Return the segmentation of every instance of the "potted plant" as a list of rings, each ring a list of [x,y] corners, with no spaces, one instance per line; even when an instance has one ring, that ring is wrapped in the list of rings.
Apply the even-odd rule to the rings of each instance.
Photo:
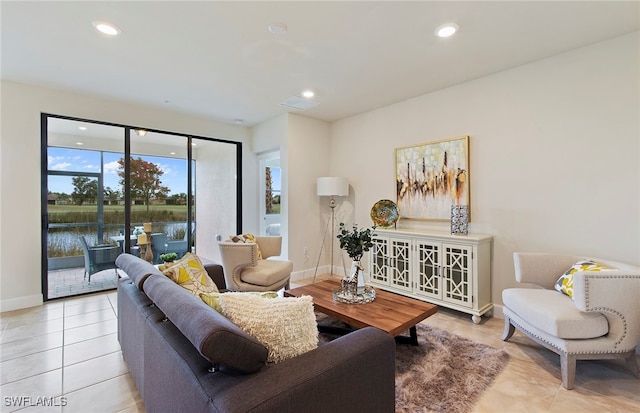
[[[346,251],[349,256],[352,260],[351,270],[345,280],[343,280],[343,288],[353,295],[363,293],[365,289],[364,277],[359,274],[363,269],[361,262],[364,253],[370,250],[374,246],[372,238],[375,234],[375,226],[360,230],[355,223],[349,231],[344,223],[340,223],[337,237],[340,243],[340,248]]]
[[[175,261],[177,257],[177,253],[171,252],[173,253],[165,253],[160,255],[160,259],[165,263],[169,263]]]

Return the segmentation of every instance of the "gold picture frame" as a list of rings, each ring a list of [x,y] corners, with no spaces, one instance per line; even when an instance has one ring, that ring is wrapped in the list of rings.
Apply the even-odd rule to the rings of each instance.
[[[470,215],[469,135],[411,146],[396,148],[396,189],[397,201],[400,217],[406,219],[415,219],[437,221],[449,221],[451,217],[451,205],[468,206]]]

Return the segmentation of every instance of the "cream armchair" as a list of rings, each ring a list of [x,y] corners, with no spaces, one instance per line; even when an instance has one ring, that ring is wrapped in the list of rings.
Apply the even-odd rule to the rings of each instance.
[[[256,237],[256,243],[233,242],[229,241],[220,242],[219,246],[225,281],[227,289],[235,291],[276,291],[282,288],[288,288],[293,265],[292,261],[267,259],[271,257],[278,257],[281,253],[282,237]],[[262,259],[258,259],[258,246],[262,255]]]
[[[513,288],[504,290],[502,294],[505,325],[503,336],[504,341],[508,341],[517,329],[548,349],[560,355],[561,363],[562,384],[567,389],[573,389],[576,367],[576,360],[625,358],[634,375],[638,378],[638,366],[635,351],[640,339],[640,268],[612,261],[593,258],[592,260],[615,270],[592,272],[574,272],[573,299],[555,290],[554,285],[557,279],[569,268],[584,257],[565,255],[537,253],[514,253],[515,275],[518,282],[535,284],[542,288]]]

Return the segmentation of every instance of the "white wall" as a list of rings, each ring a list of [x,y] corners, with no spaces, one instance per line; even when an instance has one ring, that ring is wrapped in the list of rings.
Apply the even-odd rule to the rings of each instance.
[[[245,211],[250,212],[253,218],[243,226],[243,232],[259,234],[260,224],[259,220],[261,216],[259,196],[260,186],[258,180],[258,155],[276,150],[280,151],[281,165],[281,197],[283,200],[287,192],[287,185],[288,165],[286,158],[288,151],[287,141],[288,129],[288,113],[271,119],[254,126],[251,130],[251,137],[250,150],[253,161],[247,161],[246,163],[253,162],[256,168],[254,173],[255,181],[255,185],[243,188],[244,193],[251,192],[257,201],[254,204],[244,203]],[[281,232],[283,239],[283,246],[282,250],[285,257],[287,252],[288,234],[287,230],[288,220],[285,210],[281,210]],[[281,200],[281,208],[285,208],[285,203]]]
[[[395,199],[394,148],[470,134],[471,231],[494,235],[492,282],[492,302],[501,304],[501,290],[515,285],[512,255],[513,251],[547,251],[609,258],[640,266],[640,154],[639,49],[638,32],[452,87],[336,122],[331,125],[331,173],[348,177],[353,187],[354,220],[362,225],[370,225],[369,210],[378,199]],[[400,227],[438,228],[448,230],[448,224],[401,220]]]
[[[289,173],[287,175],[287,198],[283,200],[288,218],[289,243],[288,247],[289,259],[294,262],[294,279],[312,277],[322,242],[322,230],[325,222],[323,213],[325,205],[328,212],[328,200],[319,198],[317,194],[316,182],[318,177],[329,175],[329,158],[330,152],[329,123],[304,117],[299,115],[291,114],[289,118],[288,151],[287,159]],[[328,262],[324,255],[321,264]],[[305,246],[307,251],[305,255]]]
[[[198,141],[197,149],[193,151],[196,162],[196,183],[195,187],[196,201],[195,211],[196,215],[196,252],[199,257],[221,263],[220,253],[216,236],[220,235],[223,240],[232,235],[236,234],[236,191],[237,182],[236,177],[236,149],[233,145],[217,142],[206,142]]]
[[[246,127],[236,126],[174,112],[161,108],[144,107],[117,101],[2,81],[1,85],[0,178],[0,311],[36,305],[42,303],[40,244],[41,219],[40,178],[40,116],[41,112],[137,126],[174,132],[187,133],[208,137],[214,137],[243,142],[243,149],[247,152],[249,131]],[[249,170],[244,176],[248,180],[255,179],[255,168]],[[256,202],[249,196],[245,195],[245,203]]]
[[[257,154],[279,149],[282,174],[281,231],[283,238],[283,256],[294,262],[294,273],[292,278],[297,279],[312,276],[321,244],[321,231],[322,221],[320,211],[321,200],[316,196],[316,181],[318,176],[326,176],[329,171],[329,123],[312,119],[296,114],[289,113],[277,117],[256,126],[252,129],[252,150]],[[259,216],[259,206],[246,205],[247,208],[254,209]],[[322,264],[327,260],[323,257]]]

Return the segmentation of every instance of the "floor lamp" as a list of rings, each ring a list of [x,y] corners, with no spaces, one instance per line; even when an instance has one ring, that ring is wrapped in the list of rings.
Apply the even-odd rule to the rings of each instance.
[[[347,179],[342,177],[319,177],[317,180],[317,196],[330,196],[330,212],[331,210],[330,218],[327,222],[322,240],[321,247],[319,253],[313,280],[315,282],[318,268],[329,227],[331,227],[331,233],[330,272],[333,273],[333,259],[335,235],[335,209],[336,207],[335,196],[348,196],[349,192],[349,185]]]

